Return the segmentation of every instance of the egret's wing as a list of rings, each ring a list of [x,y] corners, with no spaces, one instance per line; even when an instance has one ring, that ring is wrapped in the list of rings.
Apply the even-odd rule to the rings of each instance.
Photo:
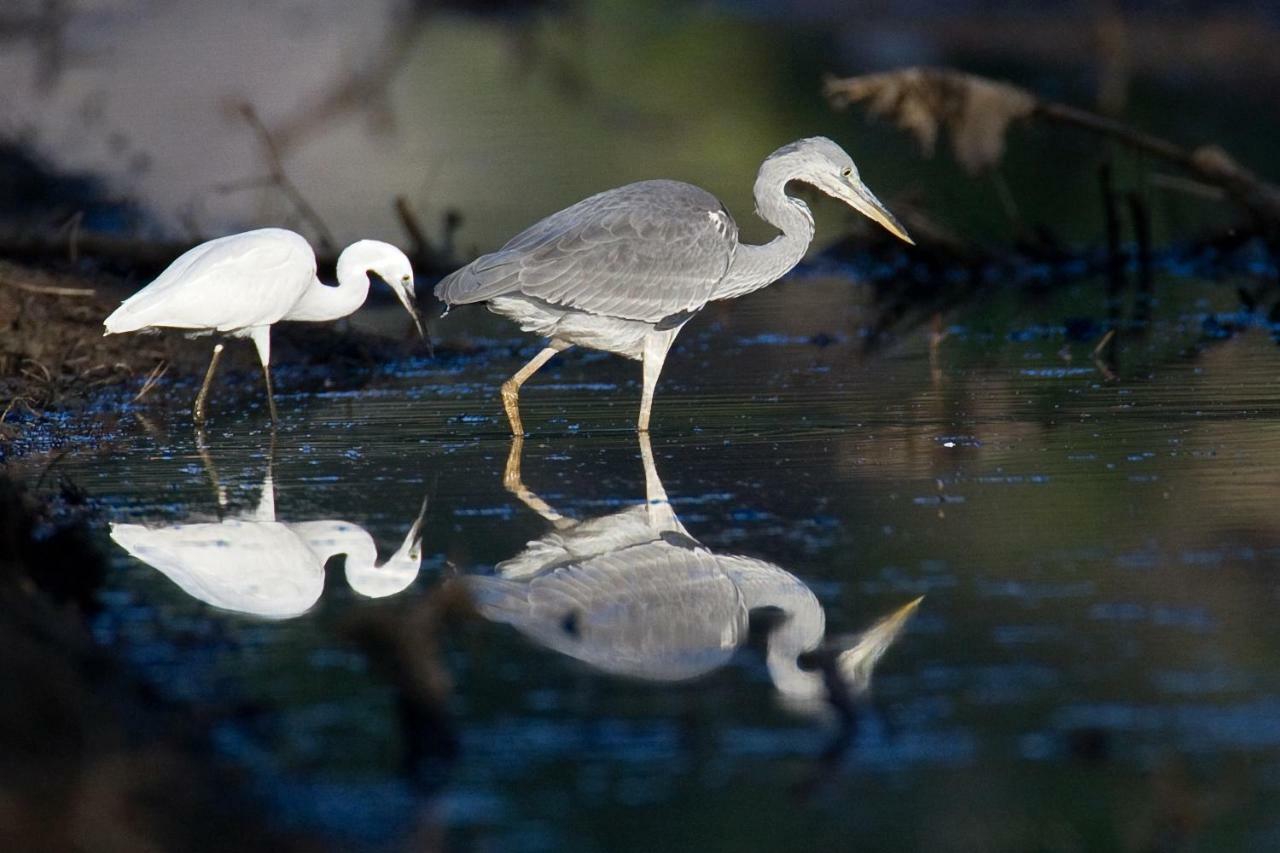
[[[185,252],[151,283],[121,304],[104,322],[109,333],[132,331],[147,327],[165,327],[229,331],[274,323],[283,317],[315,279],[315,255],[303,237],[285,229],[261,229],[212,240]]]
[[[703,307],[726,272],[737,244],[737,226],[715,197],[695,186],[673,181],[647,181],[622,187],[590,197],[537,223],[501,248],[446,277],[436,288],[436,296],[450,304],[479,302],[501,296],[517,294],[589,313],[652,323]]]
[[[112,524],[110,537],[132,555],[158,570],[188,594],[215,607],[273,619],[291,618],[307,611],[317,601],[323,589],[324,569],[312,553],[285,524],[230,520],[219,523],[198,523],[151,527],[134,524]]]

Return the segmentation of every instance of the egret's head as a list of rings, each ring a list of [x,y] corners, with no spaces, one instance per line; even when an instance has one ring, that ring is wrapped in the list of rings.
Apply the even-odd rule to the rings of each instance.
[[[867,217],[880,224],[895,236],[908,243],[915,244],[903,227],[862,181],[857,168],[850,157],[839,145],[824,137],[813,137],[791,143],[775,151],[766,162],[774,161],[784,166],[792,179],[811,184],[827,194],[844,202]]]
[[[387,283],[412,318],[420,336],[426,336],[416,308],[415,279],[410,261],[402,251],[388,243],[372,240],[363,240],[349,246],[338,263],[346,261],[357,263],[368,273],[377,276]]]

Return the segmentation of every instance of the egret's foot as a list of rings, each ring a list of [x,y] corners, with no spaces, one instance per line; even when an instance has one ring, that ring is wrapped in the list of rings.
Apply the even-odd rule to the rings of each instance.
[[[504,407],[513,437],[521,438],[525,435],[519,410],[519,385],[512,380],[508,380],[501,386],[501,395]]]

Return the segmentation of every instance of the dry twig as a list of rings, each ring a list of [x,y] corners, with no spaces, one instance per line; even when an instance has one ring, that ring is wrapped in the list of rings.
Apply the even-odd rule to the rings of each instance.
[[[86,297],[95,296],[96,290],[89,288],[77,288],[43,285],[39,285],[15,280],[6,276],[0,276],[0,284],[26,292],[44,295],[71,297]]]
[[[940,127],[947,127],[956,159],[972,172],[995,166],[1003,156],[1008,127],[1016,120],[1033,120],[1079,128],[1117,141],[1129,148],[1176,165],[1200,181],[1223,190],[1232,201],[1250,213],[1276,235],[1280,234],[1280,187],[1263,180],[1234,161],[1227,152],[1215,145],[1188,148],[1089,111],[1042,99],[1023,88],[950,69],[912,67],[889,72],[825,81],[826,97],[838,108],[863,100],[874,114],[887,116],[915,136],[926,153],[932,153]]]
[[[306,199],[285,171],[278,146],[252,104],[246,101],[236,105],[237,112],[249,125],[259,140],[269,172],[265,177],[232,187],[237,189],[247,186],[271,185],[277,187],[293,205],[300,216],[308,222],[316,233],[318,243],[325,252],[333,252],[337,244],[330,229],[315,209]]]

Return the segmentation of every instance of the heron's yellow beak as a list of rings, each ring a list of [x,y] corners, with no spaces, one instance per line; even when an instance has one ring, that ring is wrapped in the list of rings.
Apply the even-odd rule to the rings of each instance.
[[[863,183],[852,179],[842,185],[839,197],[859,212],[881,225],[893,235],[909,244],[915,244],[904,228],[889,211]]]

